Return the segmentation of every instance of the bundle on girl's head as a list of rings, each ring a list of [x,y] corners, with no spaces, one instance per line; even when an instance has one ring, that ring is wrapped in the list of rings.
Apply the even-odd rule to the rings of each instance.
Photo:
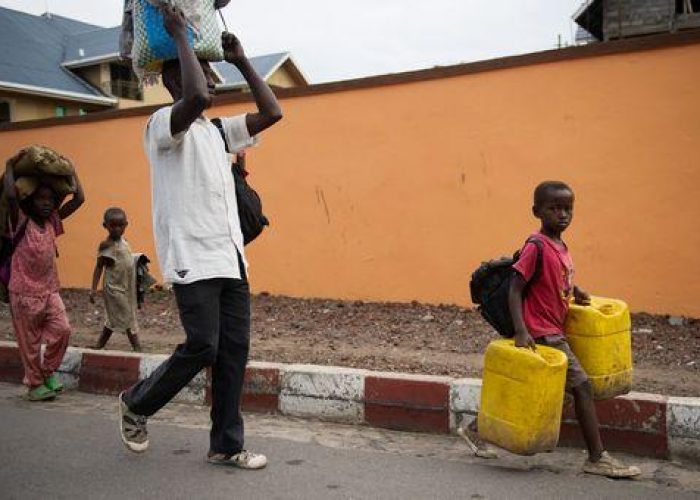
[[[17,194],[20,200],[24,199],[33,194],[40,185],[47,185],[61,199],[71,193],[75,192],[74,178],[75,170],[70,160],[48,147],[39,145],[32,145],[22,149],[10,160],[14,172]]]
[[[188,23],[187,34],[188,41],[198,58],[209,61],[222,61],[224,56],[221,40],[221,29],[216,18],[216,10],[228,4],[229,0],[125,0],[125,7],[120,44],[120,51],[123,58],[131,59],[134,71],[141,81],[146,85],[156,83],[165,61],[178,59],[177,46],[165,27],[161,8],[165,3],[181,9]]]
[[[69,194],[77,192],[74,177],[75,169],[70,160],[49,147],[38,145],[32,145],[22,149],[6,162],[12,170],[17,198],[25,212],[31,211],[32,203],[32,198],[41,188],[45,187],[51,190],[55,208]],[[0,181],[0,235],[6,235],[9,211],[8,195],[2,188],[2,184]],[[0,288],[0,299],[3,292]]]

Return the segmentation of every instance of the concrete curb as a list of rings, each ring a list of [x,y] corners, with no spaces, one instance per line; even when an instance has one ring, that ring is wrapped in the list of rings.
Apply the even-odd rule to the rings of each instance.
[[[454,432],[457,426],[475,416],[479,408],[481,380],[378,372],[355,369],[309,365],[250,362],[246,372],[242,405],[245,411],[277,412],[288,415],[402,430],[441,433]],[[632,393],[612,400],[598,403],[598,413],[607,449],[660,458],[680,458],[700,462],[700,398],[685,398],[639,393]],[[150,373],[168,356],[69,348],[58,373],[59,377],[68,387],[87,392],[116,395]],[[22,383],[23,370],[16,344],[0,340],[0,381]],[[206,404],[210,401],[210,373],[204,370],[175,398],[178,402]],[[571,407],[564,410],[560,441],[563,446],[582,446],[582,440]]]

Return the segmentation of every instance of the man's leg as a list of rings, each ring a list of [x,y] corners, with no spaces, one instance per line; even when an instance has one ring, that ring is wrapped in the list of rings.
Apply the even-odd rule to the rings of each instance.
[[[244,427],[240,406],[245,370],[248,358],[250,338],[250,297],[247,279],[227,279],[221,297],[219,349],[215,363],[212,368],[212,407],[211,412],[212,426],[210,436],[210,453],[233,455],[243,450],[244,440]]]
[[[209,464],[233,466],[245,469],[260,469],[266,466],[267,458],[263,455],[244,450],[244,426],[240,408],[243,385],[250,343],[250,294],[244,266],[239,255],[241,279],[228,279],[221,296],[221,306],[220,325],[221,329],[219,349],[216,361],[212,369],[212,408],[211,412],[212,426],[210,437],[210,450],[208,456]]]
[[[174,290],[182,324],[186,334],[186,342],[178,346],[172,356],[164,362],[147,378],[139,382],[123,394],[123,400],[130,411],[138,416],[151,416],[166,404],[205,367],[213,364],[216,358],[219,341],[219,304],[224,279],[211,279],[184,285],[175,285]]]

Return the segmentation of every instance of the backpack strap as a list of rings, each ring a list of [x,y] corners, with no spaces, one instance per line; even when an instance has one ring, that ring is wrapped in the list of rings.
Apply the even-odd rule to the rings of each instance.
[[[222,121],[219,117],[211,119],[212,124],[214,124],[218,130],[224,143],[226,152],[230,153],[229,147],[223,127]]]
[[[542,273],[543,261],[543,243],[540,238],[533,237],[529,237],[526,243],[531,243],[535,245],[537,249],[537,256],[535,268],[534,272],[528,284],[529,285],[537,281],[540,277]]]

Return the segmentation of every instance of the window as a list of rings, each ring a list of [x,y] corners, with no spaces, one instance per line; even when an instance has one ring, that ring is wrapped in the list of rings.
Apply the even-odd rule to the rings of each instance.
[[[687,14],[700,13],[700,0],[676,0],[676,13],[681,14]]]
[[[63,117],[67,115],[67,108],[64,106],[56,106],[55,111],[55,116],[58,117]]]
[[[84,116],[88,114],[88,111],[83,108],[80,108],[79,110],[79,114],[80,116]]]
[[[143,100],[143,88],[138,78],[133,71],[130,65],[114,63],[110,65],[110,82],[106,91],[117,97],[134,100]]]
[[[6,123],[11,122],[11,112],[10,103],[6,101],[0,101],[0,123]]]

